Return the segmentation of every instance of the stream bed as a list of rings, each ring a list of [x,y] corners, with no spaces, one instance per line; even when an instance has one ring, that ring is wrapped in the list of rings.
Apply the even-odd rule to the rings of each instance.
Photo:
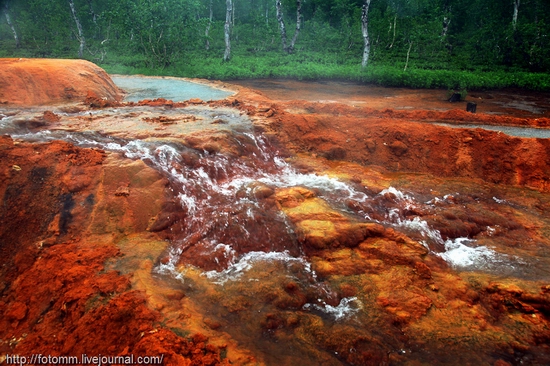
[[[412,173],[386,171],[318,156],[295,154],[257,126],[251,118],[236,108],[203,105],[180,108],[140,106],[128,106],[80,111],[54,110],[59,120],[41,124],[36,111],[19,111],[2,114],[0,134],[8,134],[17,143],[62,140],[83,148],[103,149],[112,160],[141,161],[164,177],[167,203],[146,230],[166,238],[166,246],[154,260],[154,267],[139,267],[138,285],[152,299],[162,298],[167,288],[180,292],[176,306],[158,306],[158,310],[176,334],[186,334],[188,328],[198,327],[218,344],[238,344],[228,348],[226,357],[238,364],[292,365],[465,364],[493,364],[498,358],[518,363],[548,359],[542,346],[525,351],[525,344],[535,344],[536,332],[548,310],[539,289],[550,281],[550,237],[550,195],[533,190],[462,179],[447,179]],[[177,101],[198,98],[205,100],[223,99],[232,93],[170,78],[112,77],[118,86],[129,91],[127,101],[161,98]],[[109,268],[131,275],[137,270],[132,261],[111,260]],[[245,349],[255,356],[247,361],[234,355],[236,349]],[[132,198],[131,190],[121,196]],[[130,237],[117,244],[123,247]],[[503,132],[518,133],[508,127]]]

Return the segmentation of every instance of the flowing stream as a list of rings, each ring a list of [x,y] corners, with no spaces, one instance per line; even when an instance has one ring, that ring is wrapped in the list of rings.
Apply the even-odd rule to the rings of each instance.
[[[259,294],[248,288],[247,283],[264,282],[268,285],[293,282],[307,293],[307,301],[292,310],[317,314],[331,324],[344,323],[364,328],[370,319],[360,311],[364,306],[356,296],[339,296],[331,285],[318,276],[298,237],[295,226],[277,205],[272,196],[281,190],[294,187],[303,187],[341,216],[360,223],[375,223],[398,231],[420,243],[434,256],[439,257],[459,271],[478,271],[512,277],[548,278],[548,257],[534,258],[522,256],[521,251],[507,252],[495,246],[482,244],[472,237],[444,234],[418,212],[436,213],[445,208],[460,209],[454,197],[461,193],[445,192],[419,196],[410,191],[403,191],[391,186],[377,193],[363,184],[316,173],[305,173],[294,167],[267,137],[255,131],[249,118],[236,110],[205,107],[166,110],[144,107],[132,109],[122,108],[94,111],[89,120],[125,115],[136,121],[142,116],[154,114],[195,116],[196,120],[179,124],[178,134],[199,136],[206,131],[220,143],[192,145],[172,136],[141,137],[111,129],[107,123],[86,132],[78,132],[63,126],[53,130],[42,127],[31,128],[23,121],[32,119],[32,114],[0,114],[0,133],[11,135],[13,139],[35,142],[63,140],[81,147],[97,147],[129,159],[140,159],[163,174],[170,182],[169,189],[177,204],[156,221],[154,231],[169,230],[172,239],[164,255],[154,270],[159,275],[178,279],[189,289],[198,288],[197,281],[205,281],[230,296],[251,297],[245,311],[251,316],[269,309]],[[202,307],[218,317],[230,321],[236,327],[246,327],[243,316],[237,317],[234,310],[222,312],[217,304],[203,294]],[[272,362],[279,362],[281,347],[292,347],[291,340],[278,346],[266,339],[256,340],[253,334],[243,342],[257,342]],[[145,80],[138,88],[148,96],[152,89],[169,89],[157,81],[154,88]],[[62,115],[67,119],[85,118],[86,113],[75,112]],[[120,86],[130,88],[129,78],[113,78]],[[494,205],[510,206],[514,204],[493,196]],[[499,228],[488,224],[484,229],[487,238]],[[137,123],[131,127],[141,132],[148,128]],[[211,98],[194,94],[181,98],[197,97],[205,99]],[[316,364],[313,358],[303,364]],[[150,95],[172,99],[169,95]]]
[[[24,124],[13,125],[8,117],[3,119],[0,133],[8,133],[15,139],[37,142],[63,140],[82,147],[96,147],[123,154],[126,158],[141,159],[164,174],[171,182],[171,189],[179,202],[180,210],[164,220],[174,233],[174,239],[169,252],[169,261],[159,267],[160,272],[172,271],[175,275],[179,263],[191,264],[205,269],[208,277],[220,282],[237,277],[239,273],[261,258],[302,263],[306,271],[310,271],[309,265],[291,224],[282,212],[258,198],[258,192],[264,191],[273,192],[280,188],[303,187],[313,191],[331,207],[352,218],[364,222],[374,222],[400,230],[423,244],[435,255],[439,256],[456,268],[481,270],[519,275],[529,272],[529,265],[522,259],[504,254],[476,243],[475,239],[464,237],[453,237],[444,239],[440,233],[419,216],[406,214],[416,207],[426,211],[435,201],[451,203],[443,198],[434,197],[426,202],[419,202],[412,193],[405,193],[391,187],[373,196],[368,194],[368,187],[313,173],[301,173],[294,169],[264,137],[253,132],[251,121],[242,115],[230,128],[224,127],[221,131],[229,149],[227,154],[191,148],[179,142],[169,142],[113,137],[97,131],[75,132],[64,130],[28,130]],[[379,200],[388,194],[393,198],[380,205]],[[199,113],[191,109],[188,114]]]

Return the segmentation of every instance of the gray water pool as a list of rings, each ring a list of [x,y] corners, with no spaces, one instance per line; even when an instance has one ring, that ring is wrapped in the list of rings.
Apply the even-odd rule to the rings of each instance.
[[[465,128],[472,129],[479,128],[494,131],[501,132],[508,135],[516,137],[529,138],[550,138],[550,129],[543,129],[528,127],[497,126],[491,125],[462,124],[436,123],[438,125],[455,128]]]
[[[146,99],[153,99],[162,98],[176,102],[197,98],[205,101],[214,100],[221,100],[235,93],[206,85],[176,78],[168,77],[125,76],[116,75],[112,75],[111,78],[116,85],[128,93],[123,101],[135,102]]]

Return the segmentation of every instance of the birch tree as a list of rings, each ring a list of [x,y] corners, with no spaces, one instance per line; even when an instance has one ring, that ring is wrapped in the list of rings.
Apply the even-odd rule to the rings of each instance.
[[[210,0],[209,3],[209,20],[206,27],[205,32],[206,43],[205,44],[205,49],[208,51],[210,49],[209,32],[212,24],[213,16],[213,0]]]
[[[11,20],[9,9],[9,1],[6,0],[4,7],[5,15],[7,23],[11,30],[13,34],[16,45],[16,49],[20,47],[20,40],[17,32],[14,25]]]
[[[514,8],[512,22],[513,27],[514,31],[516,30],[518,14],[520,4],[520,0],[513,0],[514,4]]]
[[[285,25],[283,15],[282,9],[281,0],[276,0],[276,12],[277,18],[279,25],[279,29],[281,34],[282,46],[284,51],[286,52],[287,50],[287,38]]]
[[[451,22],[452,18],[452,7],[449,2],[445,1],[443,7],[443,18],[442,25],[441,38],[443,39],[448,35]]]
[[[92,0],[88,0],[89,10],[91,17],[92,15],[92,20],[95,25],[97,25],[97,15],[93,8]]]
[[[299,33],[301,29],[301,19],[302,15],[301,12],[302,2],[301,0],[297,0],[297,6],[296,23],[296,27],[294,35],[288,50],[288,53],[292,53],[294,50],[296,41]]]
[[[78,37],[80,44],[78,55],[79,58],[83,58],[83,54],[85,46],[85,39],[82,26],[76,12],[75,7],[73,0],[68,0],[71,10],[72,15],[77,27],[78,35]]]
[[[233,7],[232,0],[226,0],[226,19],[224,27],[225,50],[223,60],[225,61],[229,61],[231,53],[230,35],[232,16]]]
[[[362,29],[362,34],[364,42],[364,46],[362,62],[362,68],[366,67],[368,63],[370,52],[370,41],[368,31],[368,13],[371,0],[364,0],[364,3],[362,7],[361,23]]]
[[[287,42],[287,37],[286,30],[282,8],[281,0],[276,0],[276,8],[277,18],[281,35],[282,46],[284,51],[291,54],[294,50],[296,41],[301,29],[301,19],[302,15],[301,11],[302,5],[302,0],[297,0],[296,29],[293,37],[289,46]]]

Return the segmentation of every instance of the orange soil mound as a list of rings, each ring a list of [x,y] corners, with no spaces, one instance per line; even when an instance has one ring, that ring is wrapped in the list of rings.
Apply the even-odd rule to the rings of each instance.
[[[90,94],[100,99],[111,101],[121,101],[121,92],[112,81],[104,70],[90,62],[83,60],[35,59],[0,59],[0,104],[29,105],[40,105],[71,101],[82,101]]]

